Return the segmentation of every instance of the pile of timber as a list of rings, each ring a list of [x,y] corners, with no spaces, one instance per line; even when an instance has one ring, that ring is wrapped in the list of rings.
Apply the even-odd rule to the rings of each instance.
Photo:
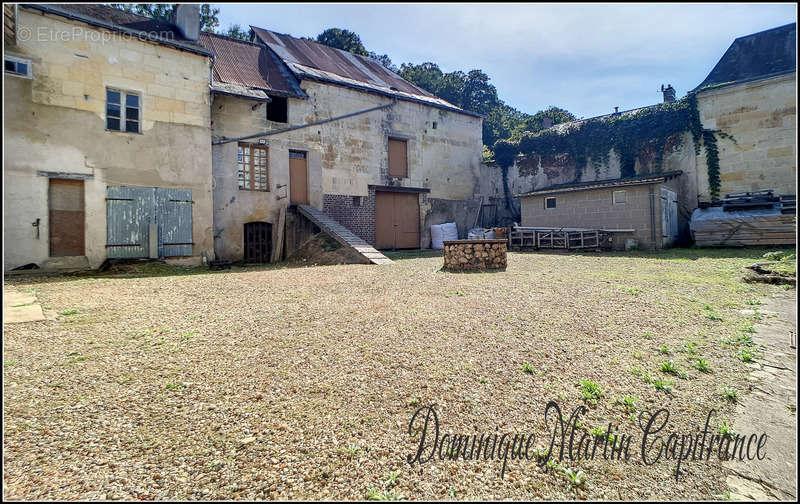
[[[698,208],[693,212],[690,225],[695,243],[699,246],[736,246],[796,244],[796,226],[794,222],[795,216],[788,213],[783,213],[781,203],[773,203],[769,208],[754,208],[730,209],[726,211],[723,207]]]

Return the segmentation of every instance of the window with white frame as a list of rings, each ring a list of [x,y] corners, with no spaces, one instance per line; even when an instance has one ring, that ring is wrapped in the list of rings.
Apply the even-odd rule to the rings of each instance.
[[[626,191],[624,190],[619,190],[617,191],[613,191],[612,194],[612,201],[614,205],[621,205],[626,203]]]
[[[239,143],[237,160],[238,168],[238,189],[260,191],[269,191],[268,162],[268,148],[264,145],[257,144]]]
[[[5,54],[4,59],[4,73],[32,79],[32,64],[30,60]]]
[[[548,197],[544,199],[544,205],[545,209],[552,209],[556,208],[556,197]]]
[[[136,133],[140,133],[141,106],[139,94],[131,92],[108,88],[107,93],[106,124],[106,130]]]

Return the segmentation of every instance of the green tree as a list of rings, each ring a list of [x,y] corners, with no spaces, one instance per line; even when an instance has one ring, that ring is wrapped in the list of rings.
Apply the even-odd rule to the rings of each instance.
[[[174,8],[174,4],[107,4],[110,6],[128,12],[164,21],[169,22]],[[209,32],[214,32],[215,28],[219,26],[219,21],[218,17],[220,10],[217,8],[212,8],[210,4],[202,4],[200,8],[200,26],[201,30]]]
[[[232,24],[225,30],[219,33],[223,35],[233,38],[241,40],[248,41],[252,39],[253,32],[252,29],[244,30],[240,25],[236,24]]]
[[[370,56],[370,53],[367,51],[358,35],[350,30],[337,28],[328,28],[317,36],[316,42],[335,48],[350,52],[357,55],[364,56]]]

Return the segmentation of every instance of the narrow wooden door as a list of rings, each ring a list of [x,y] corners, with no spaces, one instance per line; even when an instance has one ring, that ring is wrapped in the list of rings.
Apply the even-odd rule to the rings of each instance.
[[[307,159],[307,153],[302,151],[289,151],[290,163],[289,162],[290,176],[290,204],[294,205],[301,204],[309,205],[308,194],[308,182]]]
[[[72,180],[50,179],[48,195],[49,219],[49,234],[50,256],[81,256],[85,255],[84,241],[85,237],[84,181],[80,180]]]
[[[269,263],[272,251],[272,224],[264,222],[253,222],[244,224],[244,259],[247,262],[264,263]]]
[[[380,249],[410,249],[419,247],[419,199],[417,193],[385,192],[376,192],[376,247]]]

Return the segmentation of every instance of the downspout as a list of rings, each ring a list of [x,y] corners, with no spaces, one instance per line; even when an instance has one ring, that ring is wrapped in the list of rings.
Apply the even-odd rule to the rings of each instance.
[[[265,132],[236,138],[213,141],[211,145],[217,145],[245,140],[255,138],[269,136],[323,124],[375,111],[391,107],[397,103],[396,99],[390,103],[350,113],[310,123],[290,127],[278,130],[269,131]]]
[[[656,226],[655,211],[655,196],[652,184],[648,184],[648,188],[650,208],[651,233],[652,247],[653,251],[657,249],[656,240],[656,231],[655,224]]]

